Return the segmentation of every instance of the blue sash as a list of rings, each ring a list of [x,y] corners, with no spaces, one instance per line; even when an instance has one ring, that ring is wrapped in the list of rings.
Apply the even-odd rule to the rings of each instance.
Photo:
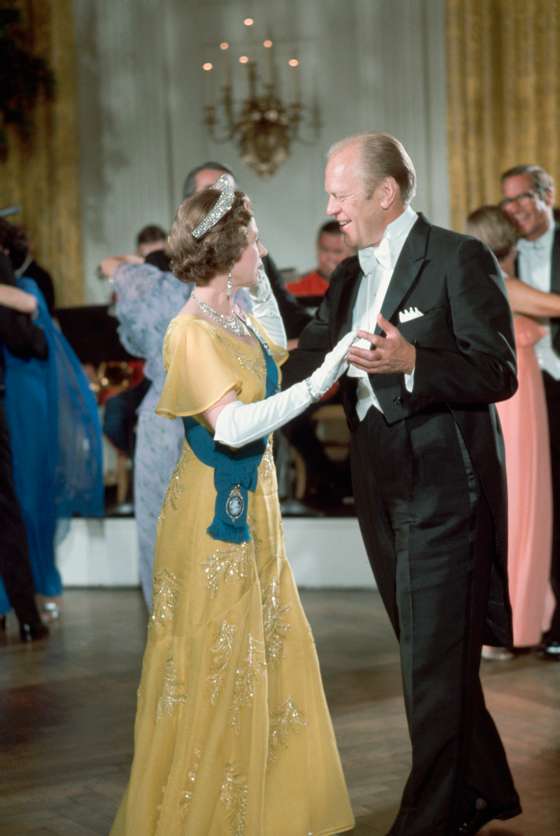
[[[247,522],[248,500],[248,490],[254,491],[257,485],[258,469],[266,448],[267,437],[257,440],[239,449],[233,449],[214,441],[212,433],[192,417],[183,418],[186,439],[198,459],[208,466],[214,468],[214,480],[216,491],[215,516],[207,531],[213,539],[234,543],[250,542],[251,537]],[[268,397],[278,391],[278,369],[273,359],[268,346],[258,334],[251,329],[260,344],[265,358],[266,376],[265,396]]]

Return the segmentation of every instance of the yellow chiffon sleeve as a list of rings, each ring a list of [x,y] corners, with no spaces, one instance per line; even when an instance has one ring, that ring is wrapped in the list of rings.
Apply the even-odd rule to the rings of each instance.
[[[179,316],[171,322],[164,341],[163,353],[166,376],[163,390],[155,412],[167,418],[193,416],[202,413],[218,401],[227,392],[234,389],[237,395],[241,390],[242,382],[231,362],[223,345],[214,335],[211,327],[201,319],[188,316]]]

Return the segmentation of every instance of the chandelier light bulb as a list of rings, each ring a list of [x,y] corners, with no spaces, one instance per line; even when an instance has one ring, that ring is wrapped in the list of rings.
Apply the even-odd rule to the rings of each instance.
[[[213,64],[210,62],[206,62],[202,65],[202,69],[207,72],[212,71],[213,69]]]
[[[289,66],[293,68],[297,68],[300,64],[300,61],[296,58],[290,58],[288,62]]]
[[[263,41],[263,46],[266,48],[271,48],[273,45],[273,41],[269,39],[267,39]]]
[[[224,51],[229,49],[230,44],[227,42],[224,41],[219,44],[220,49]]]
[[[245,55],[243,55],[239,57],[239,63],[241,64],[245,64],[249,63],[249,57]]]
[[[254,22],[254,19],[250,17],[246,17],[243,22],[245,26],[249,27],[253,26]]]

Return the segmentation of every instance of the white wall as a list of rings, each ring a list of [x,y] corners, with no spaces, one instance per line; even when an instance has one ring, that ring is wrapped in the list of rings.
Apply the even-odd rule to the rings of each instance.
[[[361,536],[356,518],[288,518],[283,521],[286,550],[298,586],[308,588],[376,588]],[[136,525],[133,518],[109,518],[102,519],[73,519],[67,536],[57,549],[57,564],[62,575],[64,587],[139,586]]]
[[[94,276],[95,266],[103,256],[131,250],[135,233],[148,222],[170,225],[187,169],[206,159],[219,159],[234,169],[242,188],[252,196],[263,237],[279,266],[303,270],[314,265],[314,233],[324,219],[323,162],[328,145],[348,134],[367,129],[386,130],[400,137],[416,162],[419,185],[415,206],[436,222],[447,225],[449,208],[447,177],[444,36],[444,0],[283,0],[244,0],[165,0],[75,0],[79,69],[81,149],[82,211],[87,298],[91,301],[104,301],[107,291]],[[271,180],[259,178],[240,162],[235,145],[210,142],[201,121],[207,80],[200,68],[203,61],[219,56],[214,45],[225,39],[233,43],[238,55],[243,42],[264,38],[270,31],[284,58],[295,49],[302,61],[302,80],[305,98],[318,97],[323,125],[319,139],[311,146],[295,145],[291,156]],[[242,26],[242,19],[249,13],[257,20],[252,33]],[[239,73],[245,68],[237,67],[238,89],[246,89]]]

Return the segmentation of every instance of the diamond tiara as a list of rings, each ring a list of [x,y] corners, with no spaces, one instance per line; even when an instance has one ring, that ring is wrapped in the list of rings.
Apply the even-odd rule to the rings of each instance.
[[[231,210],[234,201],[235,191],[230,174],[225,174],[220,176],[211,188],[220,191],[220,195],[214,206],[197,226],[193,229],[192,234],[195,239],[199,239],[203,236],[213,227]]]

